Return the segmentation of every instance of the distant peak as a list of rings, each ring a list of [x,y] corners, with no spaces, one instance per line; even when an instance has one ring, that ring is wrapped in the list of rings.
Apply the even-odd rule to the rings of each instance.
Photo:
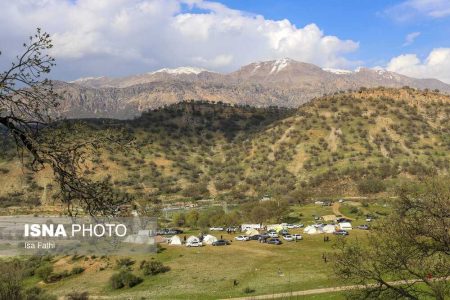
[[[148,74],[164,73],[177,75],[182,74],[193,74],[197,75],[203,72],[209,72],[208,70],[200,68],[194,67],[180,67],[176,68],[164,68],[150,73]]]

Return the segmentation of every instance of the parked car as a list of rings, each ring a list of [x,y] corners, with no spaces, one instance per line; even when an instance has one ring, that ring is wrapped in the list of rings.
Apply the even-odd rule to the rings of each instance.
[[[339,217],[336,221],[339,223],[348,222],[350,223],[352,220],[342,217],[340,219]]]
[[[249,237],[244,235],[240,235],[238,236],[237,237],[236,235],[235,240],[240,241],[248,241],[249,239]]]
[[[284,240],[289,241],[294,241],[294,237],[291,235],[284,235],[283,238]]]
[[[295,227],[295,225],[293,224],[288,224],[287,223],[286,228],[290,229],[294,229]]]
[[[157,231],[157,235],[173,235],[182,234],[183,232],[182,230],[178,229],[161,229]]]
[[[348,231],[342,230],[338,230],[333,233],[335,235],[340,235],[345,236],[349,235]]]
[[[304,226],[304,224],[294,224],[294,226],[293,224],[294,228],[303,228]]]
[[[302,240],[303,239],[302,235],[298,234],[294,234],[291,236],[295,239],[293,240]]]
[[[358,229],[365,230],[369,230],[369,225],[365,224],[357,226]]]
[[[188,247],[199,247],[203,246],[203,243],[199,241],[194,241],[190,242],[187,242],[186,245]]]
[[[278,238],[278,234],[276,232],[270,231],[272,232],[268,232],[268,236],[272,238]]]
[[[272,239],[268,239],[266,242],[269,244],[280,245],[282,244],[281,240],[280,240],[277,238],[270,238]]]
[[[218,240],[214,242],[211,244],[214,246],[223,246],[230,245],[230,242],[226,240]]]
[[[208,229],[211,231],[224,231],[224,228],[222,227],[212,227]]]
[[[239,229],[236,227],[232,227],[234,226],[230,227],[227,227],[225,230],[225,231],[230,232],[235,232]]]
[[[249,240],[261,240],[259,239],[263,236],[258,234],[256,235],[251,236],[250,235]]]
[[[281,236],[290,235],[288,231],[284,229],[280,231],[279,232],[279,233]]]
[[[373,219],[370,217],[368,217],[368,219],[367,217],[365,221],[367,222],[371,222]]]

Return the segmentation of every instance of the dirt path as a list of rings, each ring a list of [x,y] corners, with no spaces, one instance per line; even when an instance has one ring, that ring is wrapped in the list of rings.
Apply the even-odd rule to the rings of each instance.
[[[333,214],[337,216],[340,215],[345,218],[350,220],[354,220],[354,219],[344,215],[340,212],[340,203],[338,202],[334,202],[332,206]]]
[[[326,288],[313,289],[301,291],[288,292],[282,293],[261,295],[257,296],[242,297],[236,298],[228,298],[235,300],[257,300],[270,299],[289,298],[295,296],[303,296],[317,294],[338,292],[359,289],[363,289],[368,287],[363,285],[352,285],[350,286],[345,286]],[[421,282],[421,280],[403,280],[399,281],[388,282],[391,285],[401,285],[410,284],[414,283]],[[450,280],[449,276],[448,278],[444,278],[436,279],[434,280]],[[375,286],[375,284],[367,286],[371,287]]]

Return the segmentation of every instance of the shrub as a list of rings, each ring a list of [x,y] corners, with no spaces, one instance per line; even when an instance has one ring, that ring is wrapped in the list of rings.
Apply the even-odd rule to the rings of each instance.
[[[46,282],[48,282],[48,280],[53,271],[53,266],[49,264],[46,264],[36,269],[35,274],[39,277]]]
[[[57,298],[56,296],[50,295],[48,294],[40,288],[38,287],[34,287],[27,289],[24,293],[22,298],[19,299],[28,300],[56,300]]]
[[[383,181],[375,178],[367,178],[369,179],[365,179],[358,182],[358,191],[364,194],[371,194],[378,193],[384,191],[385,191],[386,187]]]
[[[119,273],[114,274],[110,279],[110,282],[113,289],[120,289],[125,287],[130,288],[142,282],[141,278],[134,275],[131,272],[124,270]]]
[[[160,262],[158,261],[152,261],[148,262],[144,260],[145,261],[142,261],[140,265],[140,269],[142,270],[144,275],[156,275],[160,273],[164,273],[169,271],[171,267],[165,266]]]
[[[83,272],[84,272],[85,269],[82,267],[74,267],[71,272],[71,275],[79,274]]]
[[[88,300],[89,298],[89,296],[88,292],[78,292],[74,291],[66,295],[66,298],[69,300]]]
[[[256,290],[249,287],[246,287],[243,291],[243,293],[248,294],[256,292],[254,291]]]
[[[117,260],[116,263],[117,268],[128,268],[134,264],[136,262],[129,258],[121,258]]]

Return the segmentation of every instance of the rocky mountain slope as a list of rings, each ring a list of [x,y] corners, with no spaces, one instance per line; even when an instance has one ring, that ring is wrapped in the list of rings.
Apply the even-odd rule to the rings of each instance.
[[[296,107],[316,97],[341,91],[354,90],[364,87],[400,87],[407,86],[419,89],[439,90],[444,93],[450,93],[450,85],[434,79],[416,79],[383,70],[361,68],[355,71],[323,69],[311,64],[303,63],[288,59],[281,60],[252,63],[234,72],[227,74],[219,74],[202,69],[185,67],[174,69],[163,69],[155,72],[122,78],[109,78],[105,77],[80,79],[70,83],[58,82],[57,89],[62,95],[63,100],[61,108],[63,114],[71,118],[88,117],[107,117],[123,119],[132,118],[147,110],[191,99],[240,104],[264,107],[271,106]]]
[[[376,88],[318,98],[298,108],[260,108],[194,101],[179,103],[150,111],[133,120],[89,120],[93,130],[123,128],[135,137],[135,149],[124,151],[105,149],[91,158],[94,168],[85,176],[110,177],[116,188],[126,190],[140,199],[159,198],[164,201],[174,199],[197,199],[213,197],[236,202],[259,198],[266,194],[297,199],[304,190],[312,189],[316,196],[358,195],[385,191],[389,194],[403,180],[412,180],[435,174],[448,174],[450,169],[450,97],[433,92],[416,91],[410,88],[394,89]],[[50,170],[25,174],[12,145],[8,151],[3,143],[0,153],[0,204],[25,203],[31,199],[35,203],[51,201],[54,187]]]

